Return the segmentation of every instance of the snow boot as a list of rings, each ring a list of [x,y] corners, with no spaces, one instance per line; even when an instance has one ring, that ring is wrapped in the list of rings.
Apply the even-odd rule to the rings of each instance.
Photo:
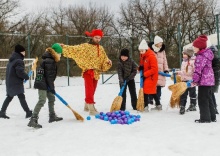
[[[7,116],[5,112],[0,111],[0,118],[9,119],[11,118]]]
[[[26,118],[30,118],[32,115],[32,111],[28,111],[27,113],[26,111]]]
[[[156,107],[150,109],[153,110],[158,110],[158,111],[162,110],[162,105],[156,105]]]
[[[184,106],[180,106],[180,112],[179,113],[183,115],[185,112],[185,107]]]
[[[144,112],[149,112],[149,106],[147,106],[144,108]]]
[[[94,106],[94,104],[88,104],[89,111],[89,115],[94,115],[99,114],[99,113]]]
[[[84,106],[84,111],[88,112],[89,111],[88,104],[86,102]]]
[[[56,117],[58,116],[54,113],[53,113],[49,115],[49,123],[56,121],[60,121],[64,119],[61,117]]]
[[[30,121],[27,126],[35,128],[42,128],[42,125],[38,124],[38,117],[36,117],[32,116],[30,119]]]
[[[219,114],[219,113],[216,107],[215,109],[215,114]]]
[[[196,106],[194,104],[190,104],[189,108],[186,110],[187,112],[190,111],[196,111]]]
[[[199,120],[195,120],[196,123],[210,123],[212,121],[198,119]]]

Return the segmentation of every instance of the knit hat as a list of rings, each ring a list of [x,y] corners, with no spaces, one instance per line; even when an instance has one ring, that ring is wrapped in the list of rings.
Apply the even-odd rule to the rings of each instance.
[[[148,45],[146,41],[144,40],[146,39],[143,39],[140,44],[138,48],[140,50],[147,50],[148,49]]]
[[[103,37],[104,33],[103,32],[101,29],[93,29],[91,33],[87,31],[85,33],[86,35],[91,37],[98,36]]]
[[[154,38],[154,44],[157,44],[163,42],[163,39],[160,37],[156,35]]]
[[[207,46],[207,41],[208,39],[206,35],[200,35],[198,38],[193,41],[193,46],[200,49],[205,49]]]
[[[63,51],[61,46],[59,45],[61,44],[56,43],[52,45],[52,48],[56,53],[61,54],[62,54],[62,50]]]
[[[193,47],[189,47],[189,48],[184,49],[182,53],[188,55],[190,57],[192,57],[194,53]]]
[[[129,57],[129,50],[125,48],[121,50],[120,56],[125,56]]]
[[[24,51],[25,51],[25,49],[22,45],[18,44],[15,46],[15,51],[16,53],[20,53]]]

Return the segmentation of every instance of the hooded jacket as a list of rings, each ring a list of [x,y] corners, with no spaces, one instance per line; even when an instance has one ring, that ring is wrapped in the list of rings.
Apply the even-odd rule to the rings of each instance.
[[[7,64],[6,75],[6,91],[8,96],[12,97],[19,94],[24,93],[24,84],[23,86],[24,81],[29,79],[28,75],[25,71],[24,61],[24,57],[23,55],[19,53],[13,52],[10,58],[9,59],[9,63]]]
[[[214,57],[213,52],[209,49],[208,48],[200,51],[196,54],[195,65],[195,69],[193,75],[193,82],[197,84],[199,86],[213,86],[214,84],[214,75],[212,67],[212,61]]]
[[[148,44],[149,47],[156,55],[157,60],[158,64],[158,71],[161,72],[168,71],[169,69],[168,70],[168,66],[165,50],[165,46],[163,43],[161,49],[157,52],[154,51],[153,47],[152,47],[154,43],[152,42]],[[157,86],[161,86],[164,87],[166,83],[166,77],[161,75],[158,75],[158,79]]]
[[[39,76],[38,73],[37,74],[34,85],[34,88],[42,90],[48,90],[50,87],[50,90],[54,90],[55,89],[54,82],[56,78],[57,74],[57,66],[56,62],[58,62],[60,58],[59,57],[57,53],[51,48],[47,48],[45,52],[42,56],[43,61],[42,62],[40,66],[43,69],[44,73],[42,79],[37,76]],[[38,70],[39,70],[38,68],[37,72]]]

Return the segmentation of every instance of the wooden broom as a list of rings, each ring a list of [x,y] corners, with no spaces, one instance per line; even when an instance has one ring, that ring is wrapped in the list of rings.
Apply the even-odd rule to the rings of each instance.
[[[111,112],[115,111],[120,110],[123,99],[122,96],[123,93],[127,82],[125,81],[122,87],[121,88],[119,93],[117,97],[114,99],[110,109],[110,113]]]
[[[143,110],[144,112],[144,100],[143,85],[143,70],[141,70],[140,73],[140,88],[138,96],[137,104],[136,108],[137,110],[142,112]]]

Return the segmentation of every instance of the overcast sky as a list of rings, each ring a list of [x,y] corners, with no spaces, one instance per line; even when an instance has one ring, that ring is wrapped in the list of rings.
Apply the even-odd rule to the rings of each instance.
[[[20,0],[20,3],[22,7],[22,10],[33,11],[37,11],[43,8],[51,6],[59,6],[59,5],[61,2],[62,6],[74,5],[72,6],[79,5],[85,5],[85,6],[89,4],[90,2],[94,3],[98,6],[103,6],[103,5],[107,6],[110,10],[110,11],[117,12],[119,9],[120,4],[123,3],[127,2],[129,0]]]

